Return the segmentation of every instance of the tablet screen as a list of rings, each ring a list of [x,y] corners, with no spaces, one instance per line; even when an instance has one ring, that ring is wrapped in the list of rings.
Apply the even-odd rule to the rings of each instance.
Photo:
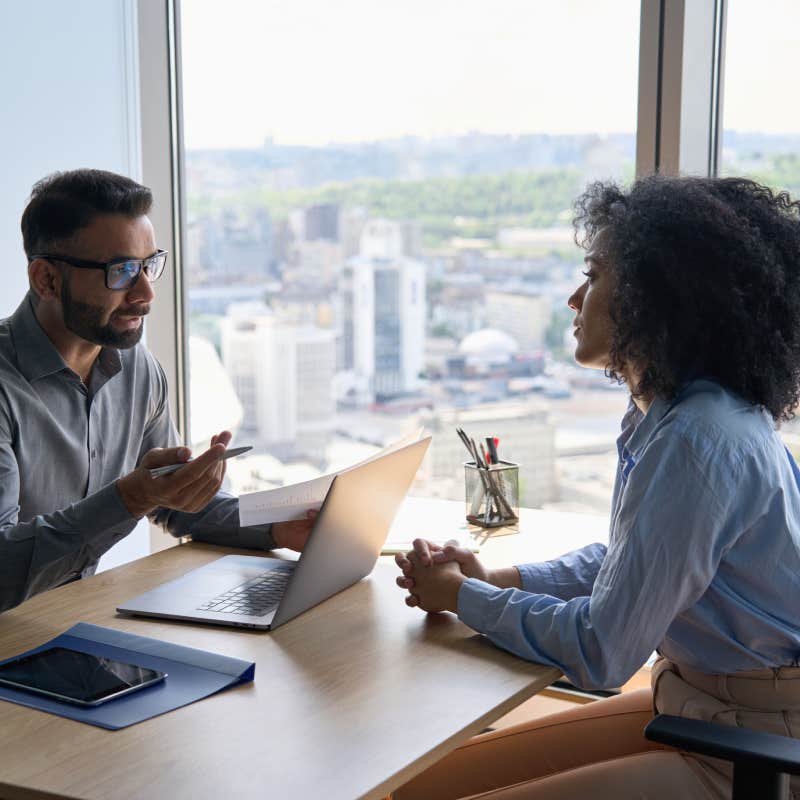
[[[60,647],[53,647],[0,665],[0,684],[48,695],[83,705],[95,705],[104,700],[148,685],[164,678],[166,673],[139,666]]]

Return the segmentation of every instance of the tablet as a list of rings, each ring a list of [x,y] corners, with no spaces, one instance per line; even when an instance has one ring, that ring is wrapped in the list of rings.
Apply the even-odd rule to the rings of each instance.
[[[21,657],[0,665],[0,686],[31,692],[80,706],[95,706],[165,680],[166,673],[140,666],[61,647],[53,647],[33,654]]]

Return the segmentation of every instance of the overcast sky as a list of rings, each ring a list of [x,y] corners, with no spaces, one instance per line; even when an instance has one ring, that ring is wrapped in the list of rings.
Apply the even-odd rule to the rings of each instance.
[[[407,135],[432,136],[479,131],[489,133],[631,132],[635,131],[638,56],[639,0],[336,0],[182,0],[182,32],[185,136],[187,147],[256,147],[269,137],[282,144],[370,141]],[[800,132],[800,108],[794,62],[800,49],[800,2],[796,0],[730,0],[724,126],[745,130]]]

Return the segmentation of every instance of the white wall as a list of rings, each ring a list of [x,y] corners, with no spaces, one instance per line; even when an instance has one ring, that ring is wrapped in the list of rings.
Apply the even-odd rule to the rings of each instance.
[[[0,147],[2,182],[0,201],[0,319],[14,311],[28,287],[19,223],[32,183],[53,171],[87,167],[107,169],[141,180],[138,62],[135,0],[82,0],[73,3],[62,0],[12,0],[0,3]],[[143,524],[105,556],[100,567],[106,567],[149,553],[148,526]]]
[[[50,172],[81,167],[98,167],[140,178],[138,71],[135,0],[82,0],[68,3],[61,0],[27,0],[0,3],[0,157],[2,161],[3,190],[0,194],[0,318],[12,312],[27,289],[26,265],[22,249],[19,220],[33,183]]]

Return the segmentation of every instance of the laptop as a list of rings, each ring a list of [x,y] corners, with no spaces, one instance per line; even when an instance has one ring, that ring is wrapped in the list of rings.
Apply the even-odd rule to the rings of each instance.
[[[339,474],[332,482],[300,558],[296,562],[256,556],[227,555],[116,607],[120,613],[268,630],[275,628],[355,583],[372,571],[398,509],[408,490],[427,450],[430,436]]]

